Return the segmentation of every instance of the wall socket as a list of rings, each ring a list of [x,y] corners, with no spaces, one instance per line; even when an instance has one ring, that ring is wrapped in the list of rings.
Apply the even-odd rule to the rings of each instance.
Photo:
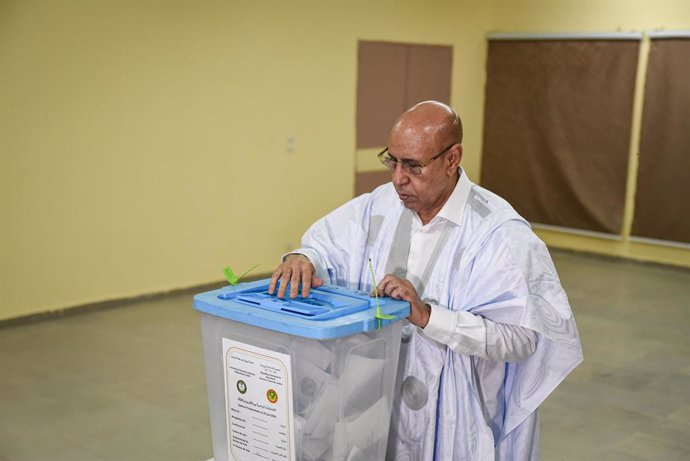
[[[290,133],[287,137],[286,142],[286,151],[289,155],[290,154],[294,153],[295,147],[295,136],[291,134]]]

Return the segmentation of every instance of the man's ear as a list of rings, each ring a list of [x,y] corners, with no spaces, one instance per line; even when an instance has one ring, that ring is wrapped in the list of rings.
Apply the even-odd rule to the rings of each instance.
[[[448,172],[452,175],[456,174],[458,168],[462,159],[463,149],[461,144],[457,144],[459,145],[454,146],[449,153],[448,158]]]

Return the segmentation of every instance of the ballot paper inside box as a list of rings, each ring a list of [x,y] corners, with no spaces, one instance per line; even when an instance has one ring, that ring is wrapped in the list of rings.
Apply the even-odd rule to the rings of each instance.
[[[385,455],[403,318],[409,315],[408,303],[387,298],[379,300],[381,312],[394,318],[377,319],[376,301],[366,293],[330,286],[314,289],[307,298],[281,299],[268,294],[268,279],[212,291],[194,296],[194,306],[201,314],[213,448],[215,461],[264,459],[275,460],[335,460],[384,459]]]

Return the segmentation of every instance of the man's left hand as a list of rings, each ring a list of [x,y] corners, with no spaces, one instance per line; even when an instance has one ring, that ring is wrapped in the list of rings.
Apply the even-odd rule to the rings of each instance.
[[[380,282],[377,287],[379,295],[383,297],[387,296],[396,299],[407,301],[411,307],[411,312],[408,320],[415,325],[424,328],[428,323],[432,309],[420,299],[412,283],[407,280],[388,274]],[[371,296],[375,295],[372,291]]]

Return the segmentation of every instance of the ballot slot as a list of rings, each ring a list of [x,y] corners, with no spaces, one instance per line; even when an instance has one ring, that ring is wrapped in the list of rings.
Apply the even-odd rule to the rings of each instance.
[[[336,287],[321,287],[312,289],[307,297],[301,297],[301,289],[298,298],[279,298],[277,295],[279,283],[273,294],[268,293],[268,285],[256,287],[252,289],[239,292],[225,292],[218,295],[219,299],[238,303],[257,308],[280,312],[289,315],[297,316],[314,320],[325,320],[367,309],[371,306],[372,301],[366,292],[346,292]],[[289,292],[290,287],[289,283],[285,292]]]

